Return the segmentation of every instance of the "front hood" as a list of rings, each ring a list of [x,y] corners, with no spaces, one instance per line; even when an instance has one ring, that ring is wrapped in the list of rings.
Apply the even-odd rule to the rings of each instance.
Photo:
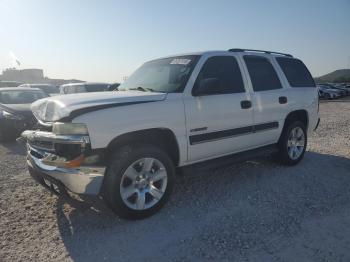
[[[164,93],[133,91],[115,91],[113,92],[103,92],[85,93],[73,94],[51,97],[39,100],[32,104],[31,108],[36,118],[41,121],[46,122],[52,122],[64,119],[65,118],[72,118],[73,116],[77,116],[77,112],[87,112],[101,109],[115,106],[128,105],[136,103],[159,101],[166,99],[166,93]]]
[[[18,114],[27,117],[32,117],[33,115],[31,109],[31,104],[0,104],[0,109],[2,109],[9,112],[10,113],[14,114]]]

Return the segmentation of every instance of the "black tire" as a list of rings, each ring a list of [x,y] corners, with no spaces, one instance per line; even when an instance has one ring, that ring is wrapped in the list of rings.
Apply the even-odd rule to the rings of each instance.
[[[286,123],[286,125],[284,128],[278,143],[278,147],[279,151],[277,155],[282,164],[288,165],[290,166],[295,165],[301,161],[303,159],[307,145],[307,134],[305,125],[300,121],[297,120],[292,122]],[[288,152],[288,140],[292,130],[296,128],[298,127],[303,131],[304,139],[304,146],[301,154],[295,159],[292,158]]]
[[[102,195],[110,208],[120,217],[131,219],[141,219],[152,215],[162,208],[168,199],[172,191],[175,178],[175,169],[172,161],[164,151],[159,148],[152,145],[134,145],[130,146],[125,146],[114,152],[110,159],[105,178]],[[123,175],[127,168],[131,166],[136,161],[146,157],[155,159],[161,162],[166,169],[167,177],[167,184],[163,195],[157,203],[148,209],[139,210],[133,209],[126,205],[121,195],[120,188]]]
[[[330,100],[331,98],[330,94],[326,93],[324,95],[325,99]]]

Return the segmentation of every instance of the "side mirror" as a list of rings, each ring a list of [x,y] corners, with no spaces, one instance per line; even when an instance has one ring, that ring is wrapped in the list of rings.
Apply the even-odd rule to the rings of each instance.
[[[219,85],[220,84],[218,79],[216,78],[205,78],[207,79],[202,79],[199,83],[195,88],[193,92],[193,95],[196,96],[203,96],[207,95],[216,94],[217,93],[217,89]]]

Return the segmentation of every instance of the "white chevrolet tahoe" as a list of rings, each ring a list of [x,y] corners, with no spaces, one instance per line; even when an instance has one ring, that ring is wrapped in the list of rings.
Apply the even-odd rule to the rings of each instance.
[[[78,194],[89,194],[101,196],[118,215],[131,218],[139,218],[151,215],[162,207],[170,195],[175,180],[175,168],[187,166],[208,160],[230,156],[234,158],[242,154],[274,147],[278,151],[277,155],[283,164],[296,165],[303,157],[307,144],[307,134],[317,128],[319,121],[318,95],[313,78],[302,62],[288,54],[257,50],[231,49],[227,51],[214,51],[181,55],[158,59],[145,63],[122,84],[116,92],[90,93],[52,97],[34,102],[32,110],[41,126],[38,130],[27,130],[21,135],[27,142],[28,157],[27,161],[31,176],[42,185],[55,192],[62,192],[67,189]]]

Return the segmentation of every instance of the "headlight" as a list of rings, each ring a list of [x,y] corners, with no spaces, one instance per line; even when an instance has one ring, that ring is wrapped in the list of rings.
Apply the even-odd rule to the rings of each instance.
[[[85,124],[75,123],[62,123],[58,122],[53,124],[53,133],[59,135],[88,135],[88,130],[86,125]]]
[[[45,98],[34,102],[31,106],[32,111],[36,118],[43,121],[48,122],[52,122],[57,121],[69,115],[69,111],[66,106],[58,101],[53,101],[47,98]]]
[[[2,118],[14,120],[23,120],[23,117],[19,115],[14,114],[3,110],[0,110],[0,117]]]

